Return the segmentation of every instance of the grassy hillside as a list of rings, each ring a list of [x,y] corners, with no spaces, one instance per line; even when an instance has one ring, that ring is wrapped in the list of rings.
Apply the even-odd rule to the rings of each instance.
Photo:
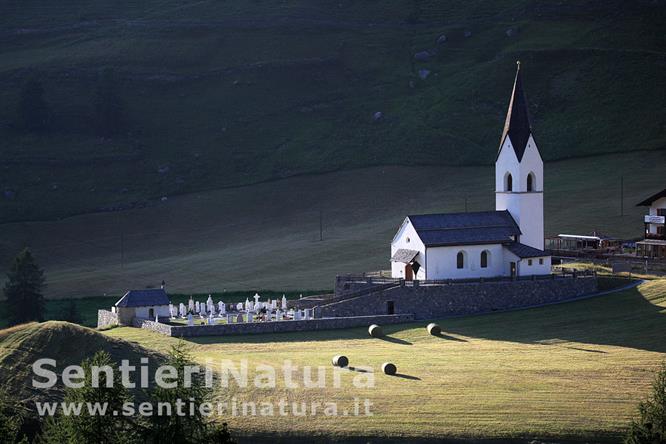
[[[138,345],[108,337],[88,328],[65,322],[52,321],[44,323],[36,323],[24,324],[0,331],[0,385],[17,399],[24,401],[30,409],[35,407],[31,404],[36,400],[47,400],[62,397],[63,387],[59,383],[51,389],[36,389],[32,387],[32,365],[37,359],[48,358],[56,360],[56,372],[60,374],[67,365],[79,365],[83,360],[91,357],[96,351],[103,350],[109,353],[114,361],[118,363],[124,358],[138,365],[142,357],[149,357],[149,367],[153,368],[163,358],[159,353],[145,349]]]
[[[366,169],[287,179],[271,183],[181,196],[146,208],[112,214],[104,213],[79,216],[58,221],[4,224],[0,241],[0,264],[10,264],[11,258],[25,245],[30,246],[48,273],[47,297],[59,298],[111,295],[118,297],[128,289],[159,285],[164,278],[171,293],[200,293],[268,289],[294,291],[331,289],[336,274],[388,269],[390,241],[406,214],[465,211],[465,198],[470,211],[494,209],[494,170],[489,167],[377,167]],[[625,238],[640,237],[643,232],[644,208],[633,205],[663,186],[663,167],[666,163],[666,150],[613,155],[547,163],[545,169],[545,221],[547,234],[600,232]],[[625,216],[620,216],[620,176],[625,181]],[[323,241],[319,241],[319,211],[323,214]]]
[[[661,29],[666,13],[662,2],[504,0],[500,1],[368,0],[219,1],[169,0],[79,1],[5,0],[0,17],[0,191],[10,191],[0,202],[0,221],[52,218],[99,209],[126,208],[175,194],[370,165],[476,165],[493,162],[517,58],[523,59],[526,85],[533,108],[536,136],[544,157],[550,160],[604,153],[666,148],[664,33]],[[101,70],[113,69],[125,123],[119,136],[103,140],[93,132],[93,97]],[[24,134],[17,129],[16,109],[21,85],[29,76],[41,79],[52,111],[51,132],[43,135]],[[426,61],[415,60],[414,55],[429,50]],[[379,111],[385,117],[375,122],[373,114]]]
[[[190,341],[199,361],[227,359],[249,361],[250,381],[254,376],[253,370],[257,364],[281,365],[286,358],[302,369],[305,365],[330,367],[331,356],[342,353],[349,357],[351,366],[371,366],[377,373],[382,362],[390,361],[396,363],[400,376],[392,377],[376,374],[375,388],[354,389],[350,380],[359,373],[350,372],[342,378],[342,388],[287,390],[279,376],[277,389],[220,389],[220,400],[236,396],[239,401],[274,401],[285,396],[292,401],[337,401],[341,407],[351,406],[354,397],[369,398],[374,404],[374,416],[334,418],[320,416],[309,419],[252,417],[225,418],[236,431],[265,434],[273,432],[313,435],[320,431],[336,435],[378,435],[420,437],[491,437],[588,438],[617,440],[637,411],[637,404],[648,392],[654,373],[666,356],[663,336],[666,331],[666,280],[646,282],[637,288],[588,300],[529,310],[439,321],[446,333],[440,337],[429,336],[421,323],[386,327],[386,339],[370,339],[365,329],[238,337],[207,337]],[[105,333],[109,336],[137,342],[148,349],[164,350],[176,340],[138,329],[118,328]],[[294,379],[303,384],[301,369]]]

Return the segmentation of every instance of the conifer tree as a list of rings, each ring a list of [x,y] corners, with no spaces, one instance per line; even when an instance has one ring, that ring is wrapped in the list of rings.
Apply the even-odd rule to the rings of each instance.
[[[666,364],[664,362],[653,383],[652,392],[648,399],[640,403],[639,408],[639,419],[633,422],[629,431],[625,439],[625,444],[657,444],[666,443]]]
[[[196,365],[184,341],[180,341],[170,349],[165,365],[173,367],[177,376],[172,382],[176,383],[174,388],[157,387],[153,390],[150,397],[153,403],[153,412],[158,412],[158,403],[166,403],[172,405],[172,415],[153,415],[149,418],[150,424],[148,431],[147,441],[154,443],[172,442],[185,443],[234,443],[225,424],[217,425],[201,414],[199,407],[202,403],[210,401],[212,389],[206,386],[202,372],[192,375],[191,386],[187,386],[185,376],[185,367]],[[185,415],[181,416],[176,414],[175,408],[179,400],[186,403]],[[190,410],[190,402],[195,407]]]
[[[4,294],[6,298],[9,325],[14,325],[31,321],[44,321],[45,304],[42,291],[45,286],[44,271],[39,267],[29,249],[26,248],[17,255],[10,268],[4,288]]]
[[[120,372],[108,353],[104,351],[99,351],[93,357],[83,361],[81,365],[84,373],[82,388],[66,388],[64,399],[64,404],[77,405],[83,405],[79,415],[62,415],[48,418],[42,434],[42,442],[50,444],[77,443],[119,444],[135,443],[139,442],[137,429],[132,417],[122,415],[124,403],[131,402],[132,397],[128,391],[123,385]],[[107,383],[106,375],[102,370],[99,374],[97,387],[93,386],[93,367],[102,368],[106,366],[112,369],[111,387]],[[105,414],[92,414],[88,409],[89,405],[107,406]],[[119,415],[113,415],[114,410]]]

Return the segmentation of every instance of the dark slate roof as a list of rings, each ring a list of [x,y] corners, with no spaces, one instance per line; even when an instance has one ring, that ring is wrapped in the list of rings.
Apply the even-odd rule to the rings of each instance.
[[[391,261],[396,262],[409,263],[418,255],[418,251],[414,250],[404,249],[398,249],[391,259]]]
[[[518,242],[515,242],[507,245],[507,249],[520,258],[527,258],[549,256],[546,252]]]
[[[517,236],[521,233],[510,212],[506,211],[496,211],[461,213],[414,215],[408,217],[423,243],[429,247],[439,246],[505,243],[512,242],[511,236]]]
[[[520,62],[518,62],[518,66],[515,77],[513,89],[508,109],[503,132],[500,143],[500,151],[505,141],[507,135],[509,136],[518,161],[522,160],[531,131],[531,124],[526,96],[523,86],[522,78],[520,70]]]
[[[653,202],[661,198],[666,197],[666,189],[663,190],[649,197],[643,201],[636,205],[639,206],[651,206]]]
[[[118,307],[139,307],[144,306],[167,305],[170,303],[168,296],[164,289],[147,289],[143,290],[130,290],[114,305]]]

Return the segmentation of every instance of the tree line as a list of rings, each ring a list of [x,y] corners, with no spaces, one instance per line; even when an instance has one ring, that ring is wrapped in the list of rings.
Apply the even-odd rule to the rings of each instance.
[[[126,126],[124,106],[117,89],[117,78],[112,70],[108,69],[101,72],[98,77],[93,98],[93,110],[92,117],[95,134],[100,137],[110,138],[121,135]],[[53,123],[54,107],[46,100],[44,84],[37,75],[31,75],[20,88],[16,117],[15,128],[20,131],[27,134],[34,134],[47,133],[53,129]]]

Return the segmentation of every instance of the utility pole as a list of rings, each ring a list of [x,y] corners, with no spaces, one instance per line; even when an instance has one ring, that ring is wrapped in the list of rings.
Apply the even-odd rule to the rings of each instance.
[[[624,185],[623,176],[621,176],[620,185],[620,211],[621,214],[620,215],[621,217],[624,216]]]
[[[122,218],[120,214],[118,216],[120,235],[120,264],[122,270],[124,267],[124,232]]]

